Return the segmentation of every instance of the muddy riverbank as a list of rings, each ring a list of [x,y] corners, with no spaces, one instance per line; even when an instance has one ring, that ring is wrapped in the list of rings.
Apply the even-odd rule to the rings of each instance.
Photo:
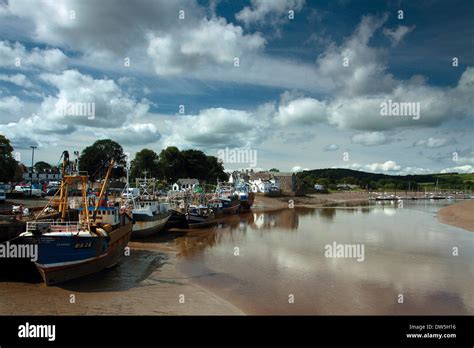
[[[440,209],[437,215],[440,222],[461,228],[470,231],[474,232],[474,200],[470,200],[454,204]]]
[[[38,281],[9,281],[4,279],[0,280],[0,315],[240,315],[244,313],[230,303],[193,282],[191,278],[176,270],[176,253],[172,247],[166,243],[134,243],[130,244],[131,254],[115,268],[84,278],[68,282],[62,285],[49,287]]]

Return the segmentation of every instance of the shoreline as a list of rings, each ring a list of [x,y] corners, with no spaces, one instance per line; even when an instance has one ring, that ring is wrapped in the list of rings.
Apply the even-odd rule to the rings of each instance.
[[[220,291],[179,269],[177,238],[185,235],[186,231],[172,230],[141,241],[131,241],[129,245],[131,249],[131,257],[120,264],[117,270],[108,270],[109,274],[100,273],[55,287],[47,287],[41,283],[6,281],[0,282],[0,296],[3,300],[0,304],[0,314],[5,315],[188,315],[243,315],[252,313],[251,308],[247,308],[238,298],[234,301]],[[269,197],[257,194],[252,211],[256,213],[269,212],[288,208],[288,201],[293,199],[294,207],[319,208],[346,208],[367,207],[369,203],[367,194],[356,192],[345,192],[326,195],[311,195],[304,197]],[[439,209],[437,216],[440,223],[444,223],[474,232],[474,219],[471,215],[474,210],[474,200],[468,200]],[[76,304],[69,303],[69,298],[73,293],[76,297]],[[180,303],[180,295],[185,295],[185,303]],[[31,292],[35,292],[35,297],[28,296]]]
[[[365,192],[336,192],[338,193],[322,194],[311,194],[301,197],[284,196],[274,197],[270,197],[259,194],[256,195],[252,212],[264,212],[288,208],[291,200],[293,202],[293,206],[297,208],[317,208],[356,207],[369,206],[369,195]]]
[[[167,243],[144,243],[130,242],[131,255],[129,260],[123,260],[117,268],[104,271],[84,278],[71,281],[58,286],[46,287],[44,283],[6,280],[0,281],[0,315],[144,315],[244,315],[244,312],[231,303],[193,281],[192,278],[178,271],[175,247]],[[70,303],[71,295],[75,296],[75,303]]]
[[[474,200],[469,200],[462,202],[458,203],[439,209],[437,216],[439,222],[460,228],[469,231],[474,232]]]

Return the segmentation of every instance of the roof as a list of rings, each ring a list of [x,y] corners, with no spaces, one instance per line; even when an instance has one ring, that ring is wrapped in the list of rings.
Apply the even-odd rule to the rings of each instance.
[[[274,177],[278,178],[279,177],[289,177],[293,176],[294,173],[290,172],[273,172],[271,173]]]
[[[271,173],[266,172],[263,172],[259,173],[254,173],[251,175],[249,180],[253,181],[256,180],[260,179],[263,180],[270,180],[272,177]]]

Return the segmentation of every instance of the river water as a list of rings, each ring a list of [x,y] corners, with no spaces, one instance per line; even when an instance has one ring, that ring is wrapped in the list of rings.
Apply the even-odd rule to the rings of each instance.
[[[389,203],[367,207],[350,208],[286,209],[272,212],[250,213],[232,216],[215,228],[193,231],[175,240],[178,250],[178,268],[199,284],[239,307],[248,314],[474,314],[474,233],[437,222],[436,212],[446,202],[406,202],[401,206]],[[359,245],[359,252],[363,246],[363,257],[327,257],[326,250],[335,243],[339,245]]]

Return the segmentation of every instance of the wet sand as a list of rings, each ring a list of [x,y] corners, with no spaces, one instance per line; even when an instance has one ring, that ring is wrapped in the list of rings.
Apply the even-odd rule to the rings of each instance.
[[[437,301],[442,298],[437,307],[422,301],[427,294],[420,295],[415,306],[405,309],[388,305],[390,297],[381,299],[381,293],[394,292],[397,287],[385,278],[386,270],[378,277],[364,281],[366,275],[379,273],[381,261],[354,269],[351,263],[350,272],[334,277],[332,268],[316,271],[316,265],[325,263],[300,259],[305,255],[315,255],[315,251],[307,248],[321,243],[307,242],[332,227],[332,220],[338,216],[334,208],[288,210],[288,199],[293,199],[296,206],[338,204],[355,204],[364,199],[361,194],[344,192],[303,198],[256,196],[253,213],[226,216],[217,228],[205,230],[165,232],[144,241],[130,242],[131,255],[116,268],[55,287],[47,287],[40,282],[15,281],[0,279],[0,314],[5,315],[229,315],[256,314],[390,314],[425,313],[430,308],[440,313],[469,314],[472,304],[465,307],[461,305],[465,300],[453,299],[443,293],[432,295]],[[438,216],[441,222],[444,217],[460,228],[473,226],[468,214],[473,208],[473,200],[441,209]],[[298,287],[298,283],[310,278],[309,272],[318,276],[320,300],[301,300],[314,285]],[[346,302],[331,295],[336,287],[338,295],[344,289],[360,292],[359,300],[367,298],[367,304],[354,306],[352,293],[342,297]],[[244,254],[254,251],[257,259],[246,256],[241,262],[229,261],[228,252],[239,244]],[[415,280],[419,278],[425,266],[439,263],[425,259],[425,253],[431,254],[436,248],[424,251],[411,266],[420,264]],[[287,289],[295,288],[299,302],[290,306],[286,305]],[[392,258],[391,271],[386,274],[402,273],[407,264],[398,265],[399,257]],[[319,216],[317,221],[329,223],[316,229],[313,221],[307,226],[306,217]],[[254,298],[273,282],[275,287],[265,295],[266,302]],[[271,259],[277,257],[275,263],[262,267],[261,255]],[[427,288],[443,289],[445,284],[435,286],[427,279]],[[290,246],[300,239],[305,241],[302,246]],[[299,234],[304,234],[304,238],[294,238],[301,223]],[[268,247],[267,251],[257,248],[259,242]],[[369,207],[362,207],[360,214],[367,214]],[[347,216],[351,227],[355,218]],[[70,303],[70,295],[75,295],[75,303]],[[370,230],[377,230],[378,219]],[[453,274],[443,269],[438,274]],[[276,237],[282,238],[281,244],[276,244]],[[353,275],[361,272],[364,276],[358,278]],[[412,275],[404,281],[411,281]],[[280,303],[277,310],[274,303]],[[402,261],[408,257],[404,253]],[[312,265],[307,271],[306,265]]]
[[[474,200],[469,200],[471,201],[466,201],[442,208],[439,210],[437,215],[440,222],[461,228],[470,231],[474,232]]]
[[[0,282],[0,315],[7,315],[240,315],[244,313],[232,304],[191,281],[190,277],[179,272],[176,268],[176,256],[173,248],[166,244],[144,243],[131,242],[131,256],[115,268],[58,286],[47,287],[41,282],[4,281]],[[70,303],[71,295],[75,295],[75,303]]]
[[[301,197],[284,196],[280,197],[268,197],[261,194],[256,195],[254,204],[251,211],[258,212],[269,211],[288,208],[292,201],[294,207],[309,208],[331,207],[338,206],[365,206],[369,204],[369,195],[365,192],[335,192],[327,194],[311,194]]]

